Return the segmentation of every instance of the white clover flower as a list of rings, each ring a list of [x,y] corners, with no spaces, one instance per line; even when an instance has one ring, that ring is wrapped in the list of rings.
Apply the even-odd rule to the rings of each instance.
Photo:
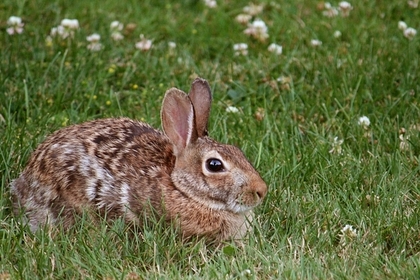
[[[253,37],[258,40],[263,42],[269,37],[268,33],[268,29],[265,23],[265,22],[260,19],[257,19],[250,24],[248,24],[248,28],[244,31],[244,33]]]
[[[338,137],[335,137],[332,144],[332,149],[328,152],[333,154],[337,154],[341,155],[342,153],[342,149],[341,145],[343,144],[344,140],[339,140]]]
[[[333,35],[335,38],[340,38],[342,35],[342,33],[338,30],[336,30]]]
[[[240,273],[242,274],[240,275],[245,276],[251,276],[252,275],[252,271],[250,269],[246,269]]]
[[[263,11],[264,6],[262,5],[258,5],[251,3],[250,2],[249,6],[245,6],[243,9],[243,12],[252,16],[255,16],[259,14]]]
[[[112,21],[110,25],[110,28],[112,32],[118,31],[122,31],[124,26],[123,23],[122,23],[118,21]]]
[[[217,6],[217,2],[214,0],[204,0],[204,3],[207,7],[212,8],[216,8]]]
[[[60,34],[58,29],[60,28],[58,27],[65,28],[60,25],[59,26],[51,28],[50,35],[52,37],[54,37]]]
[[[111,38],[115,41],[120,41],[125,38],[124,37],[120,32],[119,32],[112,32],[111,34]]]
[[[348,243],[352,242],[357,236],[358,235],[356,229],[352,228],[354,227],[350,225],[345,225],[340,231],[339,236],[341,245],[344,246],[348,245]]]
[[[175,51],[177,44],[174,42],[170,41],[169,43],[168,41],[168,49],[169,47],[168,54],[171,55],[175,55],[176,52]]]
[[[314,47],[318,47],[322,45],[322,42],[321,41],[316,39],[312,39],[310,42],[311,46]]]
[[[403,33],[404,33],[404,36],[410,40],[412,40],[416,34],[417,33],[416,29],[409,27],[406,29],[405,29]]]
[[[248,53],[248,45],[245,43],[237,43],[239,44],[234,44],[233,47],[236,56],[241,55],[242,55],[246,56]]]
[[[351,4],[346,1],[343,1],[339,3],[339,8],[341,12],[341,15],[344,17],[348,17],[350,12],[353,8]]]
[[[407,29],[408,28],[407,24],[403,21],[399,21],[398,24],[398,28],[403,31]]]
[[[407,3],[409,7],[414,9],[417,8],[418,8],[419,2],[419,0],[410,0],[408,1],[407,2]]]
[[[123,31],[124,26],[121,22],[117,21],[114,21],[110,23],[111,37],[114,41],[119,41],[123,39],[124,37],[121,33],[122,29]]]
[[[97,42],[98,43],[91,43],[87,45],[87,49],[88,49],[95,52],[98,51],[100,51],[102,49],[103,45],[101,43]]]
[[[262,33],[266,33],[268,30],[267,26],[266,26],[265,22],[260,19],[255,20],[252,24],[252,26],[260,32]]]
[[[22,24],[22,19],[19,17],[15,16],[11,16],[11,18],[10,16],[7,22],[7,24],[12,26],[14,25],[18,25]]]
[[[245,25],[249,23],[249,22],[252,18],[252,16],[248,14],[240,14],[236,16],[235,20],[239,23]]]
[[[53,37],[59,36],[63,39],[69,38],[73,38],[74,37],[74,33],[79,27],[79,23],[77,19],[63,19],[60,25],[51,29],[50,36]]]
[[[6,31],[9,35],[20,34],[23,32],[23,27],[24,25],[21,18],[16,16],[11,16],[7,21],[8,26],[9,26],[6,30]]]
[[[350,238],[351,239],[355,239],[353,238],[357,237],[357,233],[356,229],[355,229],[350,225],[345,225],[341,230],[341,236],[344,237]]]
[[[59,36],[64,39],[68,37],[69,35],[69,33],[64,30],[66,29],[62,26],[60,25],[56,27],[53,27],[50,32],[50,36],[53,37]]]
[[[226,109],[226,112],[231,113],[238,113],[239,111],[240,110],[236,107],[232,106],[228,106]]]
[[[95,33],[94,34],[90,34],[92,35],[86,37],[86,39],[89,43],[90,42],[94,43],[99,42],[99,41],[101,37],[99,34]]]
[[[338,12],[337,8],[333,7],[329,2],[327,2],[324,4],[324,8],[325,10],[323,11],[323,15],[330,18],[334,17],[338,15]]]
[[[61,22],[61,26],[62,26],[69,29],[74,30],[78,29],[79,27],[79,23],[77,19],[63,19]]]
[[[345,225],[341,230],[341,232],[342,234],[353,238],[357,236],[357,231],[350,225]]]
[[[368,117],[364,116],[360,117],[358,120],[358,124],[364,127],[365,128],[366,128],[370,125],[370,121]]]
[[[51,27],[50,35],[51,37],[55,37],[58,33],[58,27],[53,27],[52,29]]]
[[[404,134],[400,134],[399,136],[400,142],[399,147],[401,151],[406,151],[410,150],[410,144],[408,140],[409,140],[409,136],[405,137]]]
[[[269,51],[273,53],[278,55],[282,54],[282,46],[274,43],[273,43],[269,45],[268,50]]]
[[[87,37],[86,38],[87,41],[91,43],[87,45],[87,48],[92,51],[100,51],[102,48],[103,47],[101,43],[99,42],[101,37],[100,36],[99,34],[95,33]]]
[[[142,51],[147,51],[151,49],[152,45],[152,40],[149,40],[145,38],[143,34],[141,34],[140,37],[141,41],[137,42],[135,45],[136,48]]]

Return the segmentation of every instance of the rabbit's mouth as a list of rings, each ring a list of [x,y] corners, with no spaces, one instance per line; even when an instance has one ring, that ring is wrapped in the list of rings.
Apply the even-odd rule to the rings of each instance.
[[[250,211],[255,207],[259,205],[267,194],[267,187],[265,183],[261,180],[253,181],[253,184],[247,184],[244,186],[242,186],[242,190],[233,200],[228,202],[228,208],[237,213]]]
[[[261,203],[262,199],[257,193],[253,192],[245,192],[238,196],[235,200],[228,203],[228,209],[229,209],[233,212],[238,213],[242,213],[250,211]]]

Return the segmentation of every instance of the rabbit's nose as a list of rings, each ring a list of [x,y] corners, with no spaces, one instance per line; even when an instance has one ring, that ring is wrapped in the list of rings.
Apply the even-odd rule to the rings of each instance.
[[[257,181],[255,185],[254,184],[255,190],[255,192],[259,199],[261,200],[266,196],[268,189],[267,191],[267,186],[263,180],[261,178],[258,183]]]

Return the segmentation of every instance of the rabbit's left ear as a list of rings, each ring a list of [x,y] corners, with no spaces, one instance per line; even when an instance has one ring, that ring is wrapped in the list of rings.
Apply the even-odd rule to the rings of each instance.
[[[197,139],[197,131],[195,125],[194,110],[190,99],[187,94],[180,90],[175,88],[172,88],[166,92],[162,105],[161,116],[162,126],[165,133],[172,143],[174,147],[175,155],[179,155],[189,144],[195,142]]]
[[[196,78],[192,84],[189,96],[194,108],[195,118],[195,124],[198,137],[207,136],[208,132],[208,122],[210,113],[212,98],[210,87],[207,81],[200,78]]]

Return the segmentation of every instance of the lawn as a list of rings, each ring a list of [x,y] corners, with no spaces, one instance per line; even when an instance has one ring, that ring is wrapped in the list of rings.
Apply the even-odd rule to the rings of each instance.
[[[164,1],[155,0],[133,1],[92,0],[85,1],[42,0],[2,0],[0,7],[0,279],[320,279],[420,279],[420,65],[420,34],[414,34],[420,27],[419,1],[352,1],[350,10],[337,0],[326,3],[315,0],[278,1],[218,0],[214,8],[211,1],[198,0]],[[82,218],[70,232],[57,228],[41,230],[33,234],[11,214],[9,182],[20,175],[32,150],[52,132],[68,125],[99,118],[124,116],[145,121],[160,128],[159,112],[164,92],[173,86],[188,91],[192,81],[199,76],[209,81],[214,97],[209,128],[210,135],[219,141],[239,146],[255,166],[270,188],[262,205],[257,206],[253,232],[240,242],[229,242],[216,246],[197,240],[182,243],[175,230],[154,220],[133,233],[122,223],[94,225]]]

